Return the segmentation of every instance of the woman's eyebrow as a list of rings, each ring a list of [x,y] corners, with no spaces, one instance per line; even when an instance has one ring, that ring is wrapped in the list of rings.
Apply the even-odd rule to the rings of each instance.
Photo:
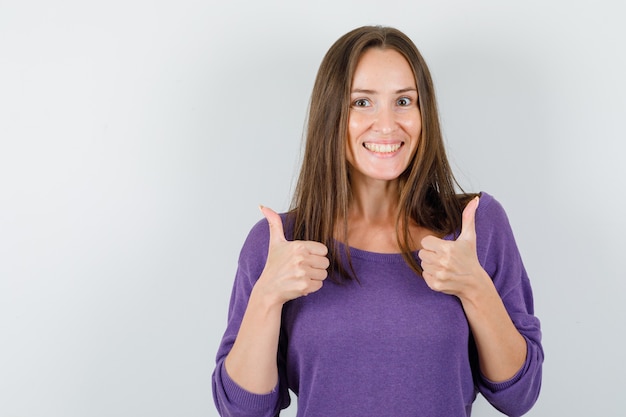
[[[363,89],[354,89],[350,92],[353,94],[355,93],[362,94],[374,94],[377,92],[373,90]]]

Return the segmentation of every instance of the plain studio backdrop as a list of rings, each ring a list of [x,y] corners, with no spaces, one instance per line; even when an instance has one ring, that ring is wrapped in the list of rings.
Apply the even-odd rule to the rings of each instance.
[[[536,314],[542,319],[546,357],[542,395],[529,416],[623,416],[626,316],[624,258],[626,225],[624,216],[626,77],[624,9],[621,1],[384,1],[247,2],[126,0],[109,1],[0,1],[0,417],[216,416],[210,387],[215,355],[226,321],[227,308],[239,250],[251,226],[260,219],[259,204],[286,211],[299,163],[302,132],[314,77],[324,53],[339,36],[358,26],[375,23],[399,27],[415,41],[430,67],[436,85],[446,141],[454,171],[465,190],[491,192],[506,208],[535,291]],[[499,416],[479,397],[473,416]],[[283,414],[295,416],[295,405]]]

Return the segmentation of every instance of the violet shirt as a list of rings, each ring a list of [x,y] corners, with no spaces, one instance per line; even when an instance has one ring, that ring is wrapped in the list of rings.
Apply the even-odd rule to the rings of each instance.
[[[406,263],[401,254],[381,254],[350,248],[352,261],[359,280],[338,284],[328,279],[319,291],[286,303],[283,310],[278,359],[279,383],[273,392],[265,395],[252,394],[238,386],[229,376],[224,367],[224,360],[234,342],[253,286],[263,270],[268,249],[269,227],[264,219],[253,227],[242,249],[230,304],[228,325],[218,351],[213,380],[213,393],[216,406],[222,416],[273,417],[290,404],[289,389],[298,395],[298,417],[390,416],[459,417],[470,416],[472,404],[479,392],[496,408],[509,416],[520,416],[531,408],[539,395],[543,357],[539,320],[534,315],[531,287],[505,213],[499,202],[483,192],[476,215],[477,252],[480,263],[491,277],[515,325],[527,341],[527,358],[520,371],[508,381],[494,384],[483,377],[478,368],[477,357],[466,317],[457,297],[433,291]]]

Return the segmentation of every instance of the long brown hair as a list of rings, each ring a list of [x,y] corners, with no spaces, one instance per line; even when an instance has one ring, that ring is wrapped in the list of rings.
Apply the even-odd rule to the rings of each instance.
[[[356,277],[347,251],[348,268],[339,261],[338,245],[334,239],[337,230],[343,230],[344,243],[347,250],[347,218],[351,192],[346,150],[351,91],[353,75],[360,57],[369,48],[393,49],[405,57],[415,75],[422,126],[420,141],[412,161],[400,177],[399,216],[396,222],[398,244],[407,263],[421,276],[422,270],[412,252],[409,225],[413,222],[442,236],[460,230],[462,206],[471,198],[465,194],[457,195],[455,186],[460,188],[453,176],[445,151],[431,76],[424,60],[413,42],[403,33],[395,28],[375,26],[362,26],[344,35],[333,44],[324,57],[317,74],[311,97],[302,165],[293,198],[290,215],[293,219],[294,239],[319,241],[327,245],[332,268],[348,279]],[[343,224],[337,224],[342,218]]]

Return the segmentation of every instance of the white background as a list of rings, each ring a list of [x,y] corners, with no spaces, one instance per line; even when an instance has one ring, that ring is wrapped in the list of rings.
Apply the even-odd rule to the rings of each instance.
[[[626,74],[624,10],[621,1],[460,1],[255,1],[239,2],[126,0],[109,2],[0,0],[0,417],[215,416],[210,378],[225,319],[239,249],[250,227],[260,219],[259,203],[286,211],[298,165],[302,129],[315,73],[325,51],[343,33],[367,23],[397,26],[413,39],[431,67],[438,93],[445,136],[456,175],[467,191],[488,191],[501,201],[508,213],[534,287],[537,314],[542,319],[546,357],[542,395],[529,416],[617,416],[623,414],[626,315],[623,235],[626,231],[624,216]],[[474,416],[499,416],[480,398]]]

